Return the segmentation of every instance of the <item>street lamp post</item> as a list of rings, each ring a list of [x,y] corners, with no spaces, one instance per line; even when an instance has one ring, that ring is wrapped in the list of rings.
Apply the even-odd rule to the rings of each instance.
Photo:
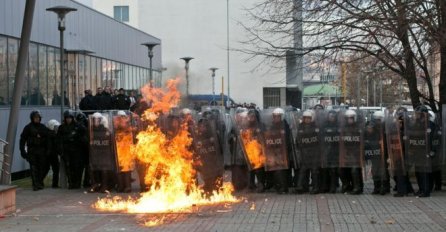
[[[212,99],[214,100],[212,100],[215,104],[215,74],[216,70],[217,70],[219,69],[214,67],[212,68],[208,69],[212,71],[212,95],[213,93]]]
[[[153,76],[152,63],[152,59],[154,55],[153,54],[153,48],[158,45],[159,45],[159,43],[147,42],[140,45],[146,46],[148,48],[149,66],[150,71],[149,74],[149,80],[150,86],[152,86]]]
[[[58,17],[58,29],[60,32],[60,67],[61,79],[60,77],[61,84],[60,88],[61,110],[61,118],[63,122],[63,114],[65,95],[64,96],[65,90],[64,69],[64,41],[65,19],[65,15],[72,11],[77,11],[77,9],[69,7],[63,6],[57,6],[49,8],[45,9],[49,11],[56,13]]]
[[[189,98],[189,73],[188,75],[189,69],[189,62],[193,59],[195,58],[192,57],[181,57],[183,58],[179,58],[185,61],[186,80],[186,95],[188,101]]]

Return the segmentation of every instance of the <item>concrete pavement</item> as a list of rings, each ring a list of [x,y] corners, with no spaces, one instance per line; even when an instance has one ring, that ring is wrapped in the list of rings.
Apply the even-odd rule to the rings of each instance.
[[[83,190],[53,189],[49,188],[36,192],[26,189],[19,188],[17,192],[17,212],[0,219],[0,231],[128,231],[304,231],[437,231],[446,231],[446,192],[434,192],[430,198],[421,198],[411,197],[395,198],[390,195],[385,196],[365,194],[356,196],[339,194],[299,195],[290,194],[280,195],[273,193],[257,194],[253,193],[239,194],[247,199],[238,204],[209,206],[202,207],[195,209],[193,213],[161,214],[139,214],[105,213],[98,212],[90,206],[100,197],[104,197],[104,194],[88,194]],[[146,227],[141,224],[150,220],[163,220],[163,225],[152,227]]]

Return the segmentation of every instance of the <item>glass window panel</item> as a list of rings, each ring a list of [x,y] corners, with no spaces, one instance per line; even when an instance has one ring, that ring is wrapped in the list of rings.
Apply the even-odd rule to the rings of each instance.
[[[40,90],[39,83],[38,66],[39,68],[38,51],[38,45],[33,43],[30,43],[29,50],[29,71],[28,76],[29,74],[29,89],[31,92],[28,104],[31,105],[44,105],[47,103],[46,102]]]
[[[68,83],[65,87],[67,92],[67,96],[70,102],[72,102],[75,97],[76,90],[78,87],[78,83],[77,62],[77,55],[76,55],[72,53],[68,53],[70,54],[66,54],[68,63],[68,71],[66,75],[67,77],[67,83]]]
[[[7,57],[7,38],[2,36],[0,36],[0,105],[2,105],[9,104],[10,100],[9,99],[8,82]]]
[[[56,65],[55,58],[56,60],[55,53],[55,49],[52,47],[48,47],[47,50],[47,54],[48,70],[47,68],[48,76],[48,91],[50,96],[51,102],[52,103],[48,105],[54,105],[54,98],[55,94],[57,97],[60,87],[57,83],[56,70]]]
[[[126,74],[124,82],[125,89],[130,89],[131,72],[131,69],[129,65],[126,65]]]
[[[83,96],[86,84],[86,79],[85,75],[86,71],[85,62],[85,55],[81,54],[79,54],[78,57],[78,73],[79,81],[77,90],[76,95],[76,102],[74,103],[78,104]]]
[[[85,56],[85,88],[86,90],[90,90],[92,89],[91,85],[92,81],[91,70],[91,57],[89,56]],[[82,92],[81,94],[83,94]]]
[[[114,19],[115,19],[122,22],[128,22],[129,20],[129,6],[114,6]]]
[[[48,82],[47,62],[47,46],[39,45],[38,50],[39,56],[38,60],[39,60],[38,72],[39,80],[39,89],[41,94],[42,94],[47,106],[50,102],[50,100],[48,90],[48,85],[47,80]]]
[[[101,84],[104,89],[107,85],[107,64],[106,60],[102,59],[101,58],[102,66],[102,82]]]
[[[60,96],[62,96],[60,93],[61,79],[60,60],[60,49],[56,48],[54,48],[55,64],[55,70],[56,89],[53,93],[52,105],[60,105]]]
[[[113,61],[111,61],[110,66],[110,80],[109,82],[112,89],[116,89],[117,87],[116,83],[117,71],[117,63]]]
[[[12,95],[15,81],[15,73],[17,64],[18,54],[18,40],[10,38],[7,39],[8,47],[8,83],[9,83],[8,87],[8,91],[9,95],[7,96],[11,99]],[[22,93],[22,105],[26,104],[27,95],[26,97],[26,91],[25,89]]]
[[[98,85],[97,71],[96,60],[97,60],[96,57],[91,57],[91,63],[90,61],[91,69],[91,79],[92,87],[91,85],[92,94],[95,95]]]
[[[37,69],[39,60],[38,59],[38,49],[37,44],[32,43],[31,42],[29,46],[28,61],[29,68],[28,70],[29,84],[29,88],[31,92],[31,93],[28,100],[28,105],[41,105],[41,104],[45,105],[45,103],[41,94],[40,95],[39,82],[39,77],[37,74]]]

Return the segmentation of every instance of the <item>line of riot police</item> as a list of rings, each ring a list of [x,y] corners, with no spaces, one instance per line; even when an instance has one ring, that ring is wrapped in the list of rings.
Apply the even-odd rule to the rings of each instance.
[[[232,113],[233,125],[229,138],[231,157],[232,180],[236,189],[250,188],[262,192],[273,187],[280,193],[291,192],[300,193],[334,193],[338,191],[342,193],[361,194],[364,190],[364,181],[370,177],[373,181],[373,194],[390,194],[392,176],[395,182],[395,197],[401,197],[412,193],[420,197],[428,197],[433,189],[441,190],[441,169],[444,163],[444,158],[441,140],[444,139],[438,118],[424,106],[420,106],[411,114],[404,107],[397,110],[376,111],[367,122],[365,112],[352,110],[334,111],[327,111],[320,107],[300,112],[285,112],[281,109],[256,111],[239,108]],[[418,192],[414,192],[410,179],[413,170],[418,186]]]
[[[395,182],[395,196],[405,196],[414,192],[410,180],[410,171],[414,170],[419,189],[416,195],[422,197],[430,196],[431,191],[441,189],[441,167],[445,163],[441,141],[445,139],[437,117],[422,105],[411,114],[403,108],[387,112],[376,111],[368,122],[363,112],[351,110],[329,111],[317,106],[313,110],[285,112],[280,108],[259,111],[254,109],[236,108],[227,113],[218,107],[204,108],[200,114],[190,109],[174,110],[167,114],[161,114],[156,122],[168,140],[173,141],[184,125],[193,141],[189,149],[194,155],[194,165],[205,192],[210,193],[221,186],[225,169],[231,170],[231,180],[236,190],[250,189],[260,193],[273,188],[279,193],[340,193],[361,194],[364,190],[364,178],[372,177],[374,187],[372,194],[390,194],[392,176]],[[69,188],[80,188],[83,179],[83,187],[91,187],[90,192],[107,192],[115,189],[119,192],[131,192],[132,171],[138,174],[141,192],[150,189],[155,180],[148,180],[146,175],[150,162],[138,160],[131,147],[139,140],[136,135],[147,128],[149,122],[142,120],[140,116],[126,111],[95,112],[86,118],[84,114],[66,111],[62,125],[51,119],[47,124],[48,128],[41,124],[41,115],[36,111],[31,113],[31,123],[24,128],[20,142],[21,155],[30,162],[33,190],[43,189],[43,180],[48,172],[50,165],[53,170],[53,187],[58,187],[59,157],[65,169]]]

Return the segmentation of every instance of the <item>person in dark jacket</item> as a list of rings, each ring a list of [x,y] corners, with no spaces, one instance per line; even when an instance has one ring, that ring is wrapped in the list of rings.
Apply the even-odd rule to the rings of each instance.
[[[100,110],[100,105],[101,99],[103,92],[103,91],[102,87],[98,87],[97,90],[96,94],[93,98],[95,109],[96,110]]]
[[[126,94],[125,96],[125,92],[123,88],[121,88],[120,87],[119,92],[113,99],[113,109],[120,110],[129,110],[131,102],[129,97]]]
[[[48,136],[48,130],[46,126],[41,123],[41,114],[37,111],[31,111],[30,118],[31,122],[25,126],[20,136],[20,146],[21,156],[29,162],[30,166],[31,175],[33,190],[35,191],[40,190],[44,188],[43,182],[45,169],[46,159],[48,152],[49,143]]]
[[[79,104],[79,108],[88,116],[88,115],[93,113],[93,111],[97,109],[97,107],[94,100],[94,97],[91,90],[85,90],[84,92],[85,94],[84,98],[82,98]]]
[[[44,176],[46,176],[51,168],[53,173],[52,178],[52,188],[58,188],[59,180],[59,172],[60,168],[59,159],[59,155],[57,147],[58,145],[57,131],[60,124],[57,120],[53,119],[49,121],[48,121],[47,125],[46,125],[49,130],[49,149],[46,166],[45,169]]]
[[[99,108],[102,110],[111,110],[113,107],[113,98],[111,94],[111,90],[109,86],[106,86],[104,91],[100,99],[100,104]]]
[[[45,105],[46,103],[46,102],[43,97],[43,96],[40,92],[38,88],[34,88],[32,93],[29,97],[28,105]]]
[[[59,128],[57,134],[60,140],[59,147],[60,154],[62,155],[62,159],[65,164],[67,172],[68,184],[68,189],[75,189],[80,188],[81,184],[82,176],[83,158],[81,154],[83,145],[86,139],[86,130],[84,126],[76,122],[75,121],[75,114],[71,111],[68,110],[64,112],[64,122]]]
[[[90,172],[89,161],[89,142],[88,144],[89,139],[88,138],[89,134],[88,132],[86,133],[87,139],[83,141],[81,149],[82,149],[82,160],[83,164],[81,169],[81,173],[82,171],[84,177],[83,182],[83,188],[87,188],[91,187]],[[82,124],[85,128],[89,128],[89,124],[88,119],[86,115],[80,112],[76,114],[76,122]]]
[[[54,106],[57,105],[61,105],[61,98],[58,93],[57,90],[54,90],[53,93],[52,105]],[[69,100],[66,96],[66,92],[64,92],[64,106],[69,107]]]

